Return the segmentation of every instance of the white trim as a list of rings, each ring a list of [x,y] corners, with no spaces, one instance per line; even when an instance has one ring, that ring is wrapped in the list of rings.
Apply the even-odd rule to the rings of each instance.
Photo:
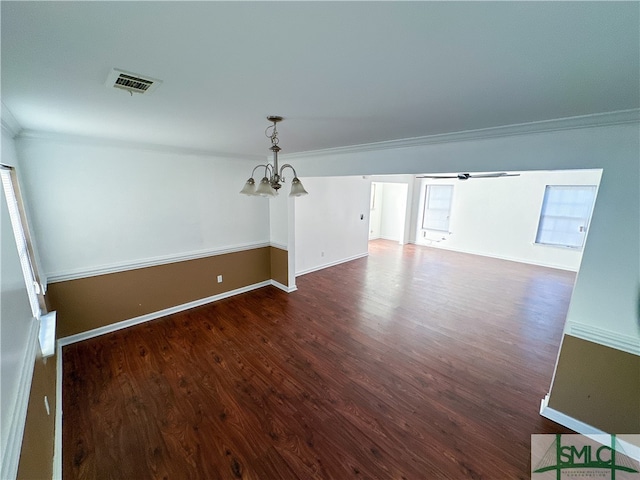
[[[565,328],[565,333],[585,340],[629,353],[640,356],[640,339],[635,337],[584,324],[578,323],[574,321],[568,321]]]
[[[624,454],[636,460],[636,461],[640,461],[640,445],[633,444],[622,439],[616,436],[616,440],[620,443],[624,451]]]
[[[270,246],[286,251],[288,251],[288,246],[286,245],[275,242],[271,241],[273,242],[270,242]]]
[[[540,415],[583,435],[594,434],[604,434],[606,433],[586,423],[569,416],[548,406],[549,398],[549,393],[541,400]]]
[[[266,286],[271,285],[271,279],[258,283],[232,290],[208,297],[147,314],[94,329],[58,339],[58,346],[61,347],[116,331],[163,317],[230,297]]]
[[[368,256],[370,254],[367,252],[349,257],[343,259],[328,263],[297,272],[296,271],[296,276],[300,276],[317,271],[334,266],[354,260]]]
[[[574,129],[636,123],[640,122],[640,109],[625,110],[540,121],[441,134],[378,142],[280,155],[286,160],[300,158],[351,153],[357,153],[390,149],[414,147],[442,143],[448,143],[518,135]]]
[[[9,479],[16,478],[18,469],[31,388],[38,342],[38,327],[39,323],[36,319],[32,318],[28,333],[27,344],[22,361],[20,362],[21,370],[19,373],[19,379],[17,397],[14,404],[10,407],[12,411],[7,440],[6,448],[2,455],[2,463],[0,467],[0,478],[5,479]],[[3,409],[7,406],[3,405]]]
[[[238,252],[246,251],[270,246],[269,242],[260,242],[208,249],[189,252],[178,254],[173,254],[155,257],[128,262],[122,262],[85,269],[81,269],[50,273],[47,274],[48,284],[72,280],[137,269],[185,261]]]
[[[598,436],[603,435],[609,436],[610,434],[588,424],[563,413],[548,406],[549,398],[549,394],[546,394],[544,398],[541,400],[540,415],[572,430],[578,433],[590,437],[599,442]],[[635,445],[617,437],[616,439],[622,447],[626,455],[636,460],[640,461],[640,445]]]
[[[297,286],[286,286],[272,279],[271,281],[271,285],[275,286],[275,287],[288,293],[291,293],[297,290]]]
[[[373,240],[378,239],[396,242],[399,242],[401,245],[402,243],[402,239],[397,237],[392,238],[392,237],[381,235],[374,239],[370,239],[368,240]]]
[[[50,132],[27,130],[20,130],[16,136],[16,140],[25,139],[39,141],[60,142],[70,144],[132,149],[162,153],[214,157],[237,160],[245,160],[255,162],[260,162],[264,160],[265,155],[237,154],[203,149],[199,149],[184,147],[173,145],[166,145],[140,142],[111,138],[65,134]]]

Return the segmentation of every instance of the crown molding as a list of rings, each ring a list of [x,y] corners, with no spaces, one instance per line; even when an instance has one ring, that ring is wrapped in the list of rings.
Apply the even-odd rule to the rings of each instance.
[[[49,132],[29,130],[23,129],[15,136],[16,140],[24,139],[29,140],[55,142],[77,145],[109,147],[133,149],[139,150],[186,155],[215,157],[236,160],[263,161],[266,155],[252,155],[236,154],[204,149],[200,149],[170,145],[155,144],[110,138],[77,135]]]
[[[285,154],[279,155],[284,159],[290,159],[365,152],[414,147],[445,143],[450,143],[501,137],[587,128],[640,123],[640,108],[547,120],[456,132],[401,139]],[[13,138],[47,141],[52,141],[84,145],[127,148],[159,152],[201,156],[211,156],[239,160],[264,161],[265,155],[244,155],[218,151],[177,146],[145,143],[133,141],[28,130],[22,129],[9,110],[2,103],[2,126]]]
[[[2,129],[12,138],[14,138],[20,134],[23,129],[22,128],[12,113],[2,101],[1,106],[1,112],[0,116]]]
[[[424,146],[434,144],[449,143],[492,138],[567,130],[627,124],[640,123],[640,108],[619,111],[602,113],[540,121],[440,134],[378,142],[280,155],[282,158],[291,159],[331,155],[355,153]]]

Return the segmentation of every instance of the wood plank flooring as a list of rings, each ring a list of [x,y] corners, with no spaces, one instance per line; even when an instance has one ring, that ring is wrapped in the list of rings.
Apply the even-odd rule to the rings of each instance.
[[[298,291],[291,294],[269,287],[63,348],[63,473],[65,479],[480,479],[530,478],[530,434],[535,433],[564,433],[569,431],[539,416],[539,403],[549,388],[574,279],[573,273],[422,247],[375,240],[370,246],[370,256],[297,278]]]

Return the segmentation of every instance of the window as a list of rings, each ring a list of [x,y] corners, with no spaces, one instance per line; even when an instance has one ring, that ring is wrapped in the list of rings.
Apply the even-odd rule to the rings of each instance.
[[[29,246],[23,223],[23,216],[19,204],[19,198],[16,193],[16,185],[14,173],[12,168],[0,164],[0,175],[5,198],[7,202],[9,213],[24,278],[31,308],[34,317],[40,318],[41,312],[40,301],[39,297],[40,291],[40,286],[37,280],[38,276],[34,270],[29,250]]]
[[[422,228],[430,230],[445,231],[449,231],[449,221],[453,192],[453,185],[427,185],[425,191],[424,213],[423,214]]]
[[[541,244],[567,247],[581,249],[584,244],[586,234],[590,221],[596,194],[596,186],[553,186],[546,186],[536,238],[536,243]]]

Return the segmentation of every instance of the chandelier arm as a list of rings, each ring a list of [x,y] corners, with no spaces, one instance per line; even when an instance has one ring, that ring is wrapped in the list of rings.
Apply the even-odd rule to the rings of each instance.
[[[267,165],[258,165],[255,167],[254,168],[251,174],[251,178],[253,178],[255,173],[255,172],[258,168],[265,167],[265,175],[267,171],[266,169],[271,165],[265,164]]]
[[[272,180],[276,172],[274,167],[270,164],[266,164],[268,165],[265,165],[265,176],[268,176]]]
[[[293,171],[294,175],[294,177],[297,177],[297,174],[293,166],[289,164],[285,164],[281,166],[280,171],[280,177],[282,177],[283,172],[285,168],[289,168]]]

